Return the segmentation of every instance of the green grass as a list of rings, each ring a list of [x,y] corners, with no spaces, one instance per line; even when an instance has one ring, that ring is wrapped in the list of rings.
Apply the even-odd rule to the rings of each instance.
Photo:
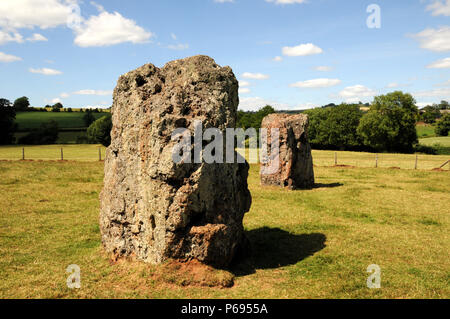
[[[20,131],[34,129],[39,128],[42,123],[52,120],[56,121],[61,129],[85,128],[85,124],[83,120],[83,116],[87,113],[75,112],[19,112],[16,116],[16,122]],[[96,119],[106,115],[106,113],[92,113]]]
[[[232,268],[235,284],[233,288],[215,288],[196,286],[184,286],[182,281],[177,279],[177,273],[164,266],[154,266],[128,262],[110,263],[102,252],[98,223],[99,209],[99,195],[103,179],[103,164],[99,162],[38,162],[8,161],[0,164],[0,298],[450,298],[450,244],[449,171],[442,172],[364,168],[315,167],[317,189],[302,191],[292,191],[259,185],[258,165],[251,165],[248,182],[253,198],[252,208],[243,221],[253,247],[253,255]],[[74,263],[81,267],[81,290],[71,290],[66,287],[66,267]],[[382,288],[373,290],[366,288],[367,268],[371,264],[378,264],[382,270]],[[332,164],[328,153],[315,152],[316,164]]]
[[[417,126],[416,124],[417,134],[419,138],[433,137],[436,136],[435,131],[435,126],[428,124],[418,124]]]
[[[99,148],[102,154],[102,159],[104,159],[105,153],[105,147],[100,145],[86,144],[84,145],[50,145],[28,146],[4,146],[0,147],[0,160],[22,160],[22,149],[25,148],[25,160],[61,160],[61,147],[63,150],[64,160],[77,161],[99,161]]]
[[[448,137],[435,137],[420,139],[419,143],[423,145],[432,146],[438,144],[444,147],[450,147],[450,136],[446,136]]]

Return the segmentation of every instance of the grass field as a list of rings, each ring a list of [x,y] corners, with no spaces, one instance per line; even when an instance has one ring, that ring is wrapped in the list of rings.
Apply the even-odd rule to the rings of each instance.
[[[34,129],[39,128],[42,123],[52,120],[56,121],[58,124],[60,129],[81,128],[85,127],[85,124],[83,120],[83,116],[87,113],[75,112],[19,112],[16,116],[16,122],[20,131]],[[92,113],[96,119],[106,115],[106,113]]]
[[[432,137],[436,136],[435,130],[435,126],[428,124],[421,123],[421,124],[416,125],[417,133],[417,134],[420,140],[420,138]]]
[[[89,161],[95,161],[99,160],[98,151],[100,147],[102,151],[102,158],[104,158],[104,147],[97,145],[87,145],[57,145],[35,146],[24,146],[25,150],[25,159],[30,160],[60,160],[60,149],[63,148],[64,156],[64,160]],[[372,168],[376,166],[376,154],[360,152],[347,152],[319,151],[313,150],[313,156],[315,165],[320,166],[334,166],[335,160],[335,153],[337,153],[338,165],[343,165]],[[391,168],[414,169],[416,155],[398,154],[378,154],[378,168]],[[446,161],[450,159],[448,155],[440,156],[418,155],[418,169],[429,170],[439,167]],[[23,146],[2,146],[0,149],[0,160],[18,160],[22,159],[22,150]]]
[[[450,180],[448,171],[403,170],[363,168],[315,167],[317,187],[313,190],[295,191],[259,186],[258,165],[251,165],[249,184],[253,199],[251,210],[244,219],[245,229],[253,247],[253,255],[230,268],[230,273],[235,276],[233,288],[219,288],[188,285],[179,278],[189,276],[165,265],[155,266],[123,261],[112,265],[102,252],[98,222],[99,198],[103,177],[103,162],[44,162],[2,161],[0,165],[0,292],[0,298],[308,298],[450,298],[450,221],[449,194]],[[75,263],[81,267],[81,289],[71,290],[66,287],[66,267]],[[366,288],[367,268],[369,264],[378,264],[382,270],[381,290]],[[327,152],[315,152],[316,164],[331,164]]]
[[[420,144],[424,145],[431,146],[438,144],[444,147],[450,147],[450,136],[446,136],[448,137],[436,137],[424,138],[419,140]]]

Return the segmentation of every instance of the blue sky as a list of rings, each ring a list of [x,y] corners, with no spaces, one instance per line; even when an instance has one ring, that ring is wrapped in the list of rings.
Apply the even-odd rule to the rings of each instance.
[[[163,66],[167,61],[199,54],[212,56],[218,64],[231,66],[240,83],[240,109],[253,110],[270,103],[278,109],[303,109],[331,103],[371,101],[373,96],[397,90],[413,93],[419,106],[450,99],[450,0],[381,0],[377,1],[345,0],[147,0],[98,0],[94,2],[71,0],[0,0],[0,96],[11,100],[24,95],[29,97],[33,106],[42,106],[60,101],[67,107],[109,107],[112,102],[112,92],[120,75],[147,63]],[[367,12],[367,7],[374,3],[380,8],[381,28],[369,28],[366,21],[375,11]]]

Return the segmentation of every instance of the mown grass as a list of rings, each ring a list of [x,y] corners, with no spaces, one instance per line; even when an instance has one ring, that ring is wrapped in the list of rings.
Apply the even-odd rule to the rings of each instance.
[[[63,148],[64,156],[64,160],[89,161],[96,161],[99,159],[98,150],[101,149],[103,160],[105,150],[104,146],[83,144],[74,145],[58,144],[60,145],[18,146],[0,146],[0,160],[18,160],[22,159],[22,149],[25,148],[25,159],[32,160],[60,160],[60,149]],[[338,165],[343,165],[372,168],[376,166],[376,154],[360,152],[347,152],[319,151],[313,150],[314,164],[318,166],[334,166],[335,162],[335,155],[337,152]],[[391,154],[383,153],[378,155],[378,168],[388,168],[397,167],[403,169],[414,169],[416,156],[413,154]],[[450,158],[447,156],[433,156],[420,154],[418,157],[418,169],[430,170],[438,167]]]
[[[420,144],[424,145],[431,146],[438,144],[444,147],[450,147],[450,136],[445,136],[447,137],[433,137],[420,139]]]
[[[252,165],[248,181],[253,198],[252,208],[243,221],[248,235],[254,251],[248,258],[234,265],[230,271],[235,276],[233,288],[217,288],[192,285],[185,286],[175,271],[166,265],[154,266],[128,262],[112,264],[102,252],[98,223],[99,207],[99,193],[102,187],[103,166],[101,162],[33,162],[12,161],[0,163],[0,298],[449,298],[450,269],[449,206],[449,171],[442,172],[364,168],[315,167],[317,187],[311,190],[296,191],[260,186],[257,165]],[[382,270],[382,288],[373,290],[366,287],[367,267],[371,264],[378,264]],[[81,267],[81,289],[69,290],[66,285],[66,267],[75,263]]]
[[[421,123],[421,124],[416,125],[417,134],[419,138],[433,137],[436,136],[435,130],[435,126],[433,125]]]

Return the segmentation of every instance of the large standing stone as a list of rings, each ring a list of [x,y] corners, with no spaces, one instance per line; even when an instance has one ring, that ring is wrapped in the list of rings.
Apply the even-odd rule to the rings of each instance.
[[[100,226],[104,248],[115,258],[133,256],[146,262],[160,263],[169,258],[186,260],[195,259],[220,268],[229,264],[240,244],[245,240],[242,222],[244,214],[250,208],[251,196],[247,186],[248,164],[193,164],[175,164],[172,159],[172,151],[177,141],[171,141],[171,134],[177,128],[186,128],[194,133],[194,120],[202,120],[204,128],[213,127],[222,131],[235,126],[238,106],[238,83],[230,67],[220,67],[208,56],[197,56],[170,62],[160,69],[151,64],[147,64],[133,71],[121,76],[115,89],[112,111],[113,128],[111,134],[112,142],[106,153],[104,187],[100,196],[101,200]]]
[[[268,156],[269,160],[265,163],[261,163],[261,183],[264,185],[272,185],[286,187],[293,189],[313,188],[314,184],[314,179],[313,162],[311,152],[311,148],[308,139],[308,133],[309,119],[307,115],[301,114],[297,115],[277,114],[271,114],[264,118],[262,122],[262,128],[267,129],[268,151],[272,149],[273,144],[271,133],[272,128],[279,128],[279,153],[276,153],[272,156]],[[272,174],[264,174],[269,166],[277,167],[279,163],[278,169]],[[276,161],[276,165],[271,161]]]

